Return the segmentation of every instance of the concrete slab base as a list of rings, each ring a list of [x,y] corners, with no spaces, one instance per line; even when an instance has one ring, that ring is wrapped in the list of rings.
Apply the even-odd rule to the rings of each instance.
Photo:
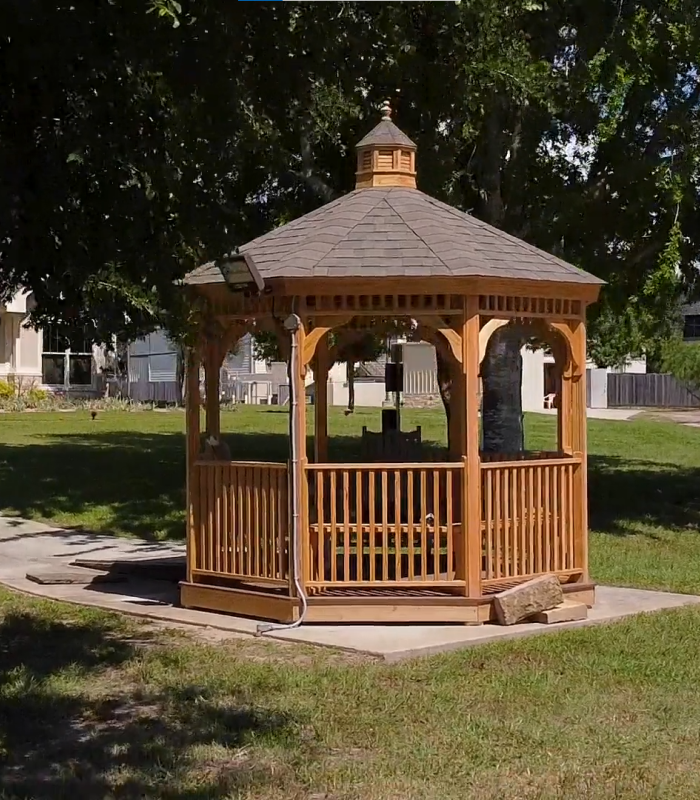
[[[131,579],[119,584],[92,583],[87,585],[40,585],[26,579],[27,570],[37,566],[56,569],[67,566],[81,547],[88,550],[103,549],[109,552],[109,558],[120,556],[153,558],[160,546],[164,557],[179,555],[178,547],[114,539],[55,529],[30,523],[14,523],[8,530],[5,519],[0,518],[0,585],[45,598],[115,611],[166,622],[212,628],[232,636],[256,635],[259,623],[255,620],[177,607],[180,595],[176,584],[164,581]],[[637,614],[700,604],[700,597],[635,589],[598,586],[596,592],[596,605],[588,611],[588,618],[557,623],[527,622],[506,627],[490,624],[468,626],[456,624],[372,625],[348,625],[308,624],[290,631],[274,625],[265,635],[269,638],[330,647],[369,654],[390,662],[488,643],[615,621]]]

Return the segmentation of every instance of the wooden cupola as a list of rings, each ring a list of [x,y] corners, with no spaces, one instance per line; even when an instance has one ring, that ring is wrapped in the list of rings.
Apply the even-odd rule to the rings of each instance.
[[[417,147],[415,143],[391,121],[391,107],[388,100],[382,106],[382,118],[378,125],[357,144],[357,158],[356,189],[372,187],[393,187],[416,188],[416,173],[415,160]]]

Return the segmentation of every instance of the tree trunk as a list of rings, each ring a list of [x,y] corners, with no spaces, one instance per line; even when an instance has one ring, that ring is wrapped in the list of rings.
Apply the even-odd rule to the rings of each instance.
[[[448,429],[449,431],[451,401],[452,379],[450,368],[448,363],[441,355],[436,347],[437,378],[438,386],[446,417]]]
[[[518,453],[524,451],[524,434],[521,389],[523,365],[521,351],[523,344],[522,332],[516,327],[504,326],[496,331],[490,339],[482,367],[483,394],[482,405],[482,448],[484,452],[497,453]]]
[[[354,412],[355,404],[355,363],[352,361],[347,361],[347,368],[348,392],[348,406],[346,412],[345,411],[346,416]]]
[[[181,344],[176,347],[176,380],[178,393],[176,399],[177,405],[181,407],[185,404],[184,403],[186,392],[186,375],[185,364],[186,360],[185,349]]]

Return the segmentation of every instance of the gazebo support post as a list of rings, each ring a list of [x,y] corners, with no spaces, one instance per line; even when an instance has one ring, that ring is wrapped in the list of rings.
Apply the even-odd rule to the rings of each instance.
[[[295,424],[291,426],[294,435],[293,450],[294,457],[290,465],[292,491],[296,491],[298,521],[292,520],[292,531],[298,523],[297,530],[301,530],[301,551],[298,555],[291,549],[293,558],[299,557],[301,568],[300,580],[304,589],[310,578],[310,543],[308,534],[309,528],[308,490],[306,470],[307,466],[306,403],[305,368],[302,356],[304,351],[305,333],[304,319],[300,319],[298,326],[290,331],[291,337],[290,341],[292,352],[289,363],[289,372],[290,388],[297,402],[290,404],[290,413],[295,415]],[[293,574],[290,568],[290,588],[293,588]]]
[[[572,371],[571,390],[571,429],[573,454],[581,460],[574,489],[575,505],[575,523],[578,534],[576,538],[574,558],[577,565],[582,569],[581,582],[589,584],[588,545],[587,459],[587,420],[586,397],[586,334],[585,323],[581,321],[572,325],[571,342],[575,364]]]
[[[195,464],[199,456],[200,448],[200,391],[199,384],[200,362],[200,354],[198,348],[190,348],[187,355],[186,373],[186,473],[187,517],[187,581],[192,582],[192,566],[197,556],[197,538],[198,523],[195,510],[199,494]]]
[[[464,392],[464,438],[462,523],[463,527],[466,584],[465,593],[468,598],[481,598],[482,545],[481,522],[481,474],[479,444],[479,344],[480,320],[477,296],[468,296],[465,300],[465,312],[462,330],[462,368]]]
[[[315,423],[314,434],[314,463],[326,463],[328,458],[328,377],[330,368],[329,357],[328,333],[319,340],[316,347],[314,367],[314,419]]]
[[[209,337],[205,349],[205,360],[206,416],[206,431],[209,436],[220,437],[220,372],[223,359],[221,343],[219,338]]]

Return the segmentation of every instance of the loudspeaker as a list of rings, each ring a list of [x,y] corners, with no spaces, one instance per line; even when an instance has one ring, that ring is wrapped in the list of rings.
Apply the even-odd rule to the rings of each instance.
[[[403,364],[399,363],[394,363],[388,362],[385,366],[385,376],[386,392],[399,393],[403,392],[403,378],[404,374],[403,369]]]

